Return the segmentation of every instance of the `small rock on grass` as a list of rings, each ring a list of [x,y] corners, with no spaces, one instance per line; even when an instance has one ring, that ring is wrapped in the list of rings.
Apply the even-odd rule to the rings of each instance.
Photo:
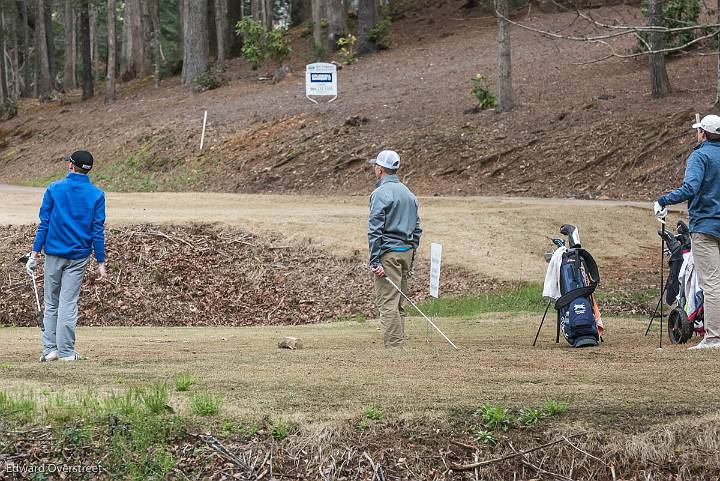
[[[278,346],[280,348],[284,348],[293,350],[296,349],[303,349],[303,343],[302,339],[294,337],[285,337],[279,341]]]

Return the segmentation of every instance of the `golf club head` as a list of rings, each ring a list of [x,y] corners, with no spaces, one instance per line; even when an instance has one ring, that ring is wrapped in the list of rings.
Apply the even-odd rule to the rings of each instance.
[[[569,224],[565,224],[560,228],[560,233],[567,236],[570,248],[580,248],[581,246],[578,227]]]
[[[25,254],[18,259],[18,262],[25,265],[28,261],[30,257],[30,253],[26,253],[28,254]]]
[[[680,220],[677,223],[677,230],[678,234],[684,235],[689,233],[689,230],[687,225],[684,221]]]
[[[44,317],[42,312],[36,310],[35,315],[36,322],[41,331],[44,331]]]
[[[658,230],[658,234],[664,241],[667,247],[671,254],[675,253],[675,252],[681,248],[681,244],[669,231],[665,230]]]
[[[565,247],[565,243],[563,239],[557,238],[553,238],[552,241],[555,246],[560,247]]]

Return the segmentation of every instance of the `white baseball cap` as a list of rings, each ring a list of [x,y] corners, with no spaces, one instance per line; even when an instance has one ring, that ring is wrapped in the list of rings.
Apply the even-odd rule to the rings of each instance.
[[[379,153],[377,157],[368,161],[368,163],[372,164],[376,164],[388,169],[397,170],[400,166],[400,156],[395,151],[389,150],[384,150]]]
[[[716,133],[720,134],[720,116],[716,115],[707,115],[698,123],[693,124],[692,128],[697,129],[701,129],[709,133]]]

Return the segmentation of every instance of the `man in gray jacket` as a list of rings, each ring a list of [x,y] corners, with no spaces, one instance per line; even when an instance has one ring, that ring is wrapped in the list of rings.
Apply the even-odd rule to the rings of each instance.
[[[368,238],[370,258],[369,265],[375,276],[374,285],[377,305],[380,311],[380,320],[383,328],[385,347],[396,347],[401,346],[405,338],[402,296],[385,278],[389,278],[406,293],[415,253],[422,233],[418,213],[418,201],[414,194],[401,182],[396,174],[400,166],[400,157],[395,151],[385,150],[369,162],[373,164],[378,181],[370,198],[370,211],[368,227]]]

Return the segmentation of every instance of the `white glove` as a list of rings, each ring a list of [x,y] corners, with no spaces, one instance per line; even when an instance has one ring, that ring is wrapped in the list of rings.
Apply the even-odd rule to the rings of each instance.
[[[668,213],[666,207],[662,207],[657,200],[654,204],[654,212],[655,216],[661,223],[665,223],[665,217],[666,219]]]
[[[34,276],[35,270],[37,266],[37,258],[30,254],[28,260],[26,264],[26,270],[27,272],[30,276]]]

